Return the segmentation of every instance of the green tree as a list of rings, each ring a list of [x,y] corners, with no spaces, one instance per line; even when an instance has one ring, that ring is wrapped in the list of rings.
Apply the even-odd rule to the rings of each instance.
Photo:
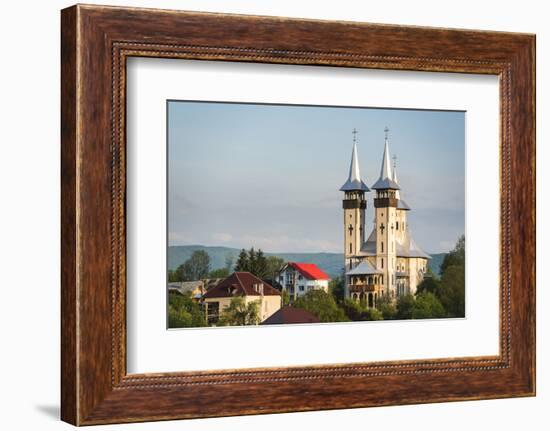
[[[342,308],[345,314],[349,320],[354,321],[368,321],[383,320],[383,315],[378,309],[374,308],[370,308],[363,302],[356,301],[347,297],[342,304]]]
[[[412,308],[412,318],[417,319],[438,318],[445,317],[446,313],[444,308],[440,301],[433,293],[426,292],[418,295],[417,296]]]
[[[446,268],[443,273],[441,281],[440,298],[441,302],[445,308],[449,317],[464,317],[465,313],[465,276],[464,267],[452,265]]]
[[[285,264],[285,260],[277,256],[268,256],[266,259],[267,268],[266,272],[268,273],[266,278],[272,280],[276,280],[276,277]]]
[[[397,301],[396,312],[395,318],[401,320],[408,319],[412,318],[413,309],[415,301],[415,297],[410,294],[406,294],[408,295],[403,295],[399,297]]]
[[[285,289],[281,291],[281,296],[282,306],[284,306],[289,305],[290,301],[290,295],[286,289]]]
[[[384,320],[390,320],[395,318],[397,314],[397,310],[396,306],[389,296],[390,295],[380,295],[377,300],[376,307],[382,314]]]
[[[181,265],[176,270],[178,281],[193,281],[202,279],[207,277],[210,271],[210,258],[207,252],[203,250],[198,250],[193,252],[190,258]]]
[[[233,297],[229,305],[222,311],[217,325],[222,326],[233,326],[256,325],[260,323],[260,314],[259,316],[260,305],[259,301],[254,301],[247,303],[243,297]]]
[[[168,270],[168,282],[176,282],[183,281],[179,279],[179,278],[177,270]]]
[[[423,279],[421,283],[418,285],[416,293],[417,296],[422,293],[432,293],[439,297],[441,285],[440,280],[429,268]]]
[[[199,304],[193,301],[190,293],[183,295],[170,292],[168,302],[168,327],[171,328],[196,327],[201,327],[206,326],[206,321],[204,313]]]
[[[250,270],[250,263],[249,256],[246,250],[242,249],[240,252],[236,262],[234,270],[236,271],[243,272],[249,272]]]
[[[251,272],[259,278],[261,279],[265,279],[269,276],[267,260],[265,255],[261,249],[258,249],[253,258],[251,258],[252,268]]]
[[[452,266],[465,267],[465,235],[462,235],[458,240],[456,244],[454,249],[446,255],[442,262],[440,271],[442,275],[448,267]]]
[[[209,273],[209,278],[225,278],[229,276],[230,275],[230,271],[228,268],[224,267],[225,268],[220,268],[213,270]]]
[[[310,290],[304,295],[298,298],[294,303],[294,307],[304,309],[312,313],[322,322],[340,322],[349,320],[342,309],[337,305],[333,297],[323,290],[317,289],[319,290]]]
[[[445,309],[448,317],[464,317],[465,313],[465,236],[463,235],[458,240],[454,249],[445,256],[441,268],[441,274],[440,285],[437,294],[438,298]]]
[[[342,276],[340,276],[330,280],[328,288],[329,292],[333,297],[337,303],[341,303],[344,299],[345,295],[344,280]]]

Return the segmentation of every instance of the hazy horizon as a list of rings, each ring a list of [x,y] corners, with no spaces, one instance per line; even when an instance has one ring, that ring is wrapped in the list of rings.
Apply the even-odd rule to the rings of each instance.
[[[384,127],[389,127],[390,153],[397,156],[397,167],[402,197],[412,209],[407,216],[412,235],[419,246],[429,253],[448,252],[464,232],[465,218],[465,112],[359,108],[245,104],[169,101],[168,106],[168,245],[199,245],[249,249],[253,246],[270,253],[343,253],[342,201],[343,193],[338,190],[347,179],[352,147],[352,129],[357,128],[358,154],[363,181],[370,187],[379,176],[384,142]],[[368,205],[366,231],[372,230],[374,192],[366,193]]]

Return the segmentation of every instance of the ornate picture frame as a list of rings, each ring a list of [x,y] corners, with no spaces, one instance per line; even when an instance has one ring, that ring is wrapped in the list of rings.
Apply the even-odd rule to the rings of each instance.
[[[526,396],[535,395],[535,35],[523,34],[277,18],[161,10],[77,5],[62,11],[61,41],[62,195],[62,236],[61,419],[76,425],[82,425],[361,407]],[[496,356],[357,363],[216,371],[127,374],[126,369],[126,59],[137,56],[145,57],[399,70],[485,74],[498,75],[500,84],[500,334],[500,353]]]

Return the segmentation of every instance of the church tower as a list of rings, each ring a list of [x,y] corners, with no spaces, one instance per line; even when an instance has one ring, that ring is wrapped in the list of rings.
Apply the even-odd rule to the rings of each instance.
[[[388,295],[392,298],[396,298],[396,289],[397,239],[398,235],[397,228],[399,220],[398,216],[399,188],[398,184],[396,183],[390,160],[388,136],[389,129],[385,127],[385,144],[380,176],[372,188],[377,191],[374,199],[376,240],[376,251],[375,255],[376,263],[376,268],[382,271],[383,276],[381,285],[382,289],[380,293]]]
[[[344,247],[345,271],[351,270],[357,262],[356,257],[360,252],[364,239],[365,212],[366,208],[365,192],[371,191],[362,180],[360,173],[357,149],[357,132],[354,128],[353,133],[353,146],[348,178],[344,185],[340,189],[344,194],[343,204],[344,214]]]

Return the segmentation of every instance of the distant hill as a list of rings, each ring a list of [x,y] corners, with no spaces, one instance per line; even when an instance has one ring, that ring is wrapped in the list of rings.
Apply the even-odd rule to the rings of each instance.
[[[194,245],[188,245],[184,246],[172,246],[168,248],[168,268],[174,270],[191,256],[194,251],[203,250],[210,255],[211,269],[215,269],[225,267],[227,256],[232,257],[234,264],[237,259],[240,249],[225,247]],[[332,277],[336,277],[342,273],[343,254],[339,253],[286,253],[264,253],[268,256],[277,256],[287,261],[314,263],[320,268]],[[446,253],[432,254],[432,258],[429,263],[429,267],[435,274],[439,274],[440,266]]]

